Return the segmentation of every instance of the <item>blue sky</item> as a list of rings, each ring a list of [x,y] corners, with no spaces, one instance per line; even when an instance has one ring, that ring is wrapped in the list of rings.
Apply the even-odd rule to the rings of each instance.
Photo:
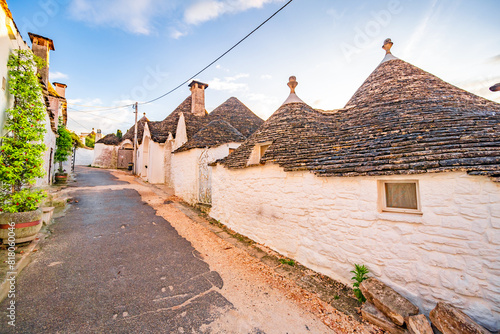
[[[264,119],[270,116],[288,96],[289,90],[286,84],[290,75],[295,75],[299,83],[297,94],[307,103],[316,108],[325,109],[341,108],[384,57],[381,47],[384,39],[390,37],[394,43],[393,54],[459,87],[500,103],[500,93],[489,92],[488,87],[500,81],[500,1],[421,0],[356,1],[316,0],[295,0],[247,40],[195,79],[209,84],[206,94],[206,107],[209,112],[233,95]],[[69,127],[78,132],[100,127],[104,134],[127,129],[133,124],[133,110],[129,108],[109,110],[98,110],[103,108],[150,100],[163,94],[186,80],[216,58],[287,2],[281,0],[9,0],[9,5],[17,25],[26,41],[28,31],[54,39],[56,52],[52,52],[50,62],[51,80],[68,84],[66,96],[70,102]],[[151,120],[162,120],[190,94],[186,85],[165,98],[139,108]]]

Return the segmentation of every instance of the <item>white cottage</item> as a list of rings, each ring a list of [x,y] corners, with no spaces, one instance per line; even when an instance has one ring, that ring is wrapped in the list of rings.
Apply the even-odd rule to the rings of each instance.
[[[163,121],[155,122],[145,121],[142,133],[138,131],[142,139],[138,148],[137,158],[138,174],[145,180],[153,184],[164,183],[175,188],[176,194],[194,205],[201,198],[208,203],[209,197],[199,194],[199,180],[201,152],[206,148],[211,153],[203,155],[208,159],[203,160],[203,170],[209,171],[207,163],[226,156],[256,130],[260,125],[264,122],[234,96],[230,98],[209,114],[205,109],[204,98],[204,93],[208,85],[194,80],[190,85],[191,95],[187,98],[168,116]],[[203,183],[204,195],[209,193],[209,181]]]
[[[212,206],[210,215],[234,230],[297,260],[306,266],[350,285],[354,264],[366,264],[372,274],[405,296],[427,313],[440,301],[449,302],[462,309],[475,320],[491,330],[500,330],[500,182],[500,105],[460,89],[390,54],[392,44],[389,40],[383,45],[387,52],[382,62],[370,75],[343,109],[328,111],[315,110],[299,99],[294,92],[296,82],[291,80],[292,93],[285,103],[244,143],[233,153],[212,168]]]

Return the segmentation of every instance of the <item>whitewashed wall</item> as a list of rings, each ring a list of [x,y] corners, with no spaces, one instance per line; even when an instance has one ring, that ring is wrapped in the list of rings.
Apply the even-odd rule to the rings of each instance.
[[[198,161],[204,149],[191,149],[191,150],[174,153],[171,158],[171,173],[175,195],[182,198],[183,200],[192,205],[198,203],[198,178],[199,170]],[[228,143],[209,149],[208,152],[211,162],[221,159],[229,155],[229,148],[236,149],[241,143]]]
[[[94,155],[94,150],[90,148],[77,148],[76,153],[75,161],[75,165],[78,165],[87,166],[92,164]]]
[[[37,179],[36,186],[41,186],[51,184],[54,175],[59,166],[54,161],[54,156],[56,148],[56,136],[52,129],[50,125],[50,118],[46,112],[44,121],[45,123],[45,128],[46,132],[44,136],[44,142],[46,149],[43,155],[44,165],[44,169],[46,173],[44,177]]]
[[[96,143],[94,147],[94,158],[92,163],[92,167],[111,168],[116,168],[117,164],[118,146],[108,145],[101,143]]]
[[[236,231],[270,247],[283,254],[297,260],[306,266],[350,285],[354,263],[367,265],[373,275],[403,294],[428,314],[438,301],[446,301],[462,309],[475,320],[492,330],[500,330],[500,184],[492,182],[488,177],[470,176],[461,172],[382,177],[320,178],[309,172],[285,172],[275,164],[230,171],[218,165],[212,170],[212,207],[210,215]],[[419,181],[423,216],[419,215],[379,212],[377,202],[377,180],[398,180],[406,178]]]
[[[161,184],[165,183],[165,144],[161,144],[150,140],[149,143],[149,153],[147,167],[147,182],[154,184]]]

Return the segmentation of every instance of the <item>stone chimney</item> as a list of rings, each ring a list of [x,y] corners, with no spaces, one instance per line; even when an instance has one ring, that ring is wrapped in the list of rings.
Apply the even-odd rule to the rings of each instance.
[[[34,54],[42,59],[46,62],[46,66],[43,68],[37,70],[40,75],[43,83],[48,87],[49,79],[49,54],[51,50],[55,52],[54,44],[52,40],[32,33],[28,33],[29,36],[32,43],[32,50]]]
[[[204,92],[207,87],[208,89],[208,84],[203,83],[196,81],[192,81],[189,85],[191,91],[192,103],[191,112],[195,115],[200,117],[205,116],[206,112],[205,107],[205,99]]]
[[[95,142],[99,141],[102,137],[102,134],[101,129],[97,129],[96,137],[95,138]]]
[[[65,91],[67,87],[67,85],[62,83],[54,82],[53,84],[58,95],[64,98],[65,98]]]

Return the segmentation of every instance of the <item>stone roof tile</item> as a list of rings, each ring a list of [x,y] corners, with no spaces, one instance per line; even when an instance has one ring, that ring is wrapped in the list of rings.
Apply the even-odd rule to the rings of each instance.
[[[121,140],[114,134],[109,134],[105,136],[95,143],[101,143],[107,145],[111,145],[116,146],[120,144]]]
[[[247,139],[237,129],[227,122],[221,119],[218,119],[211,122],[197,133],[175,152],[181,152],[195,148],[214,147],[227,143],[236,142],[243,142]]]
[[[349,101],[344,108],[330,112],[317,111],[303,103],[293,103],[281,106],[243,145],[221,162],[228,168],[245,168],[253,147],[260,142],[273,142],[262,157],[261,163],[271,162],[278,164],[287,171],[309,170],[320,176],[349,176],[407,174],[452,171],[466,171],[470,174],[500,177],[500,104],[482,98],[458,88],[408,63],[394,57],[380,64],[366,80]]]

